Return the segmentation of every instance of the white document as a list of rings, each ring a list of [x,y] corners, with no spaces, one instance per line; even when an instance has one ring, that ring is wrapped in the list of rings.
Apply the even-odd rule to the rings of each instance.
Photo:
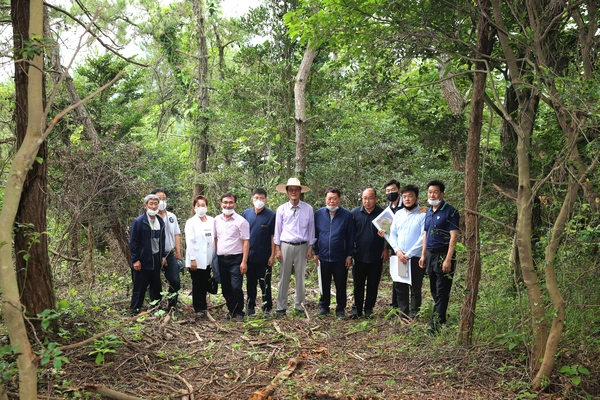
[[[319,291],[321,295],[323,294],[322,283],[321,271],[321,267],[320,260],[317,266],[318,274],[318,279]]]
[[[391,256],[389,261],[390,267],[390,274],[393,281],[396,282],[406,283],[407,284],[412,285],[412,281],[410,272],[411,270],[411,260],[407,263],[403,263],[399,261],[397,256]]]

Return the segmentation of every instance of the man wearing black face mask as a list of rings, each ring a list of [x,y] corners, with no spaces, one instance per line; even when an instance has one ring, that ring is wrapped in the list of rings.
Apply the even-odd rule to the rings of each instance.
[[[386,195],[386,199],[389,201],[388,206],[395,215],[396,212],[404,207],[403,203],[400,199],[400,182],[395,179],[390,179],[392,180],[387,181],[384,186]],[[391,306],[394,308],[398,308],[398,296],[395,290],[392,287],[392,301]],[[390,254],[395,254],[393,249],[390,244],[386,242],[386,248],[392,253]],[[379,232],[379,236],[383,237],[383,233]]]
[[[404,207],[402,201],[400,201],[400,186],[401,188],[400,182],[395,179],[392,179],[386,182],[385,187],[386,198],[389,202],[388,205],[394,214],[399,210]]]

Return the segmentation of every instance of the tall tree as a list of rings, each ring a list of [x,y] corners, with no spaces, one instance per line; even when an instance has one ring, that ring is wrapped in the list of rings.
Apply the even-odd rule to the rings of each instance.
[[[13,227],[18,214],[19,205],[27,177],[27,172],[33,165],[43,139],[45,124],[43,97],[43,59],[44,55],[42,43],[43,33],[43,17],[44,13],[42,0],[21,1],[14,0],[10,3],[15,27],[14,36],[19,38],[17,49],[23,49],[26,44],[30,52],[20,51],[14,58],[23,62],[17,64],[17,69],[21,68],[28,78],[24,87],[20,85],[21,94],[26,100],[26,114],[17,124],[25,124],[25,131],[7,177],[4,200],[0,214],[0,282],[2,294],[2,307],[10,339],[11,345],[17,347],[17,362],[19,370],[19,387],[20,397],[24,399],[37,399],[37,370],[34,362],[35,354],[29,342],[25,325],[17,278],[13,265],[12,251]],[[23,103],[17,104],[23,108]]]
[[[294,89],[295,107],[295,124],[296,138],[295,175],[299,178],[301,182],[305,182],[305,175],[307,162],[306,147],[306,125],[307,121],[306,108],[306,100],[305,91],[311,68],[316,55],[316,50],[309,40],[306,46],[305,52],[296,77]]]
[[[487,61],[493,49],[494,39],[494,30],[488,19],[490,8],[490,0],[478,0],[479,11],[477,25],[477,40],[474,65],[475,69],[473,84],[465,166],[465,223],[464,242],[467,249],[466,283],[465,287],[466,293],[462,309],[459,330],[459,342],[466,344],[471,344],[481,273],[481,262],[480,253],[478,203],[479,199],[479,168],[481,135],[485,94],[488,71]]]
[[[205,29],[205,18],[202,4],[202,0],[192,0],[192,4],[196,23],[196,32],[198,51],[197,81],[196,92],[196,99],[198,107],[195,117],[195,134],[192,140],[192,151],[195,155],[195,168],[197,175],[194,186],[194,195],[203,194],[205,187],[203,180],[203,174],[207,172],[207,164],[208,152],[210,143],[209,138],[209,89],[208,79],[209,75],[208,60],[209,57]]]
[[[48,239],[46,235],[47,183],[47,144],[42,142],[36,156],[37,162],[32,165],[26,176],[16,218],[15,247],[17,276],[22,303],[28,313],[37,314],[46,309],[56,308],[48,252]],[[42,43],[43,31],[36,28],[30,31],[29,3],[13,0],[11,4],[14,34],[14,46],[17,51],[15,66],[15,111],[17,147],[22,146],[29,128],[29,118],[28,113],[39,105],[30,106],[30,94],[28,90],[31,69],[29,60],[25,49],[32,46],[33,36],[28,31],[38,32],[38,45]],[[45,98],[44,82],[42,78],[39,96]],[[43,21],[43,11],[41,16],[35,16]]]

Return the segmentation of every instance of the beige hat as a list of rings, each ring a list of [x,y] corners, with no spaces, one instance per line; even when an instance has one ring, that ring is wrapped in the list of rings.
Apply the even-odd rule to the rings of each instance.
[[[297,186],[301,188],[301,193],[305,193],[311,190],[310,189],[310,188],[301,184],[298,178],[289,178],[286,184],[280,184],[276,186],[276,190],[281,193],[287,193],[286,187],[291,186]]]

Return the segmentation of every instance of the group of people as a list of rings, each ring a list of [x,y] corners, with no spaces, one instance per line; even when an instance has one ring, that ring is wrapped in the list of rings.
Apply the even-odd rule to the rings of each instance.
[[[372,316],[384,264],[392,251],[398,261],[410,269],[410,283],[394,282],[392,303],[402,318],[411,319],[418,315],[422,301],[421,290],[425,272],[429,277],[434,306],[429,328],[434,333],[446,322],[446,312],[456,264],[455,253],[460,219],[458,211],[444,200],[445,185],[436,179],[427,184],[428,207],[419,207],[419,188],[413,185],[401,186],[397,180],[388,181],[385,186],[388,207],[395,214],[389,232],[377,229],[373,222],[384,210],[378,203],[376,188],[366,188],[361,195],[362,205],[350,211],[340,206],[342,195],[338,188],[327,188],[325,195],[325,206],[316,211],[300,198],[311,189],[292,177],[286,183],[275,186],[277,191],[288,195],[288,201],[277,208],[276,213],[266,207],[268,193],[260,187],[252,192],[252,207],[243,211],[241,215],[236,212],[237,196],[229,191],[220,198],[221,213],[213,218],[207,215],[208,201],[203,195],[195,196],[192,205],[194,215],[185,222],[186,262],[192,281],[193,310],[200,319],[207,314],[207,293],[212,268],[218,268],[222,291],[229,312],[223,317],[241,322],[246,318],[256,314],[257,285],[261,288],[263,314],[269,315],[274,307],[271,291],[272,268],[277,257],[280,267],[279,288],[275,311],[277,318],[286,315],[288,304],[288,291],[292,273],[295,281],[294,313],[305,317],[305,277],[307,261],[314,259],[319,271],[320,297],[317,316],[325,316],[330,313],[332,281],[336,290],[335,317],[346,320],[347,278],[351,268],[354,283],[351,319]],[[133,288],[130,310],[134,315],[140,311],[148,286],[151,301],[160,300],[161,284],[160,272],[162,268],[169,283],[168,309],[175,307],[180,284],[177,263],[182,257],[176,216],[166,210],[166,194],[163,189],[157,189],[144,198],[145,213],[134,220],[130,234]],[[247,301],[244,303],[243,280],[246,274]]]

